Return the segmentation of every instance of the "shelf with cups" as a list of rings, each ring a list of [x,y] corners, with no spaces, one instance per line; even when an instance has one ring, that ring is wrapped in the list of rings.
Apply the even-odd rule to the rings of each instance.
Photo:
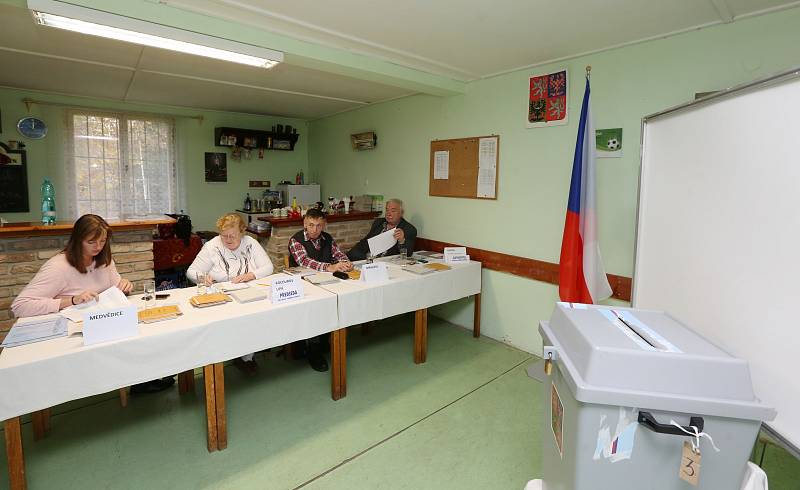
[[[289,126],[277,125],[271,130],[257,130],[227,127],[215,127],[215,145],[223,147],[240,147],[248,149],[259,149],[289,151],[293,151],[296,144],[299,138],[296,128]]]

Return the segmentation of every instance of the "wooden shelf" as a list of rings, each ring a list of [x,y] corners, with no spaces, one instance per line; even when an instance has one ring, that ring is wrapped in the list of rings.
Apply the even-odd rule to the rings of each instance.
[[[227,147],[239,146],[239,147],[252,149],[263,148],[269,150],[293,151],[299,137],[298,133],[278,132],[226,127],[216,127],[214,137],[216,146]]]

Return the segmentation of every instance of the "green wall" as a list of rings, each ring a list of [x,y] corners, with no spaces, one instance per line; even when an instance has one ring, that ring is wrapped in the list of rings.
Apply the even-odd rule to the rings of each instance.
[[[624,128],[624,157],[598,160],[597,182],[601,248],[608,273],[632,276],[638,183],[640,122],[643,116],[692,99],[695,93],[718,90],[800,65],[800,52],[797,48],[800,9],[796,8],[569,60],[469,83],[466,94],[445,98],[414,96],[352,111],[311,122],[309,156],[311,176],[320,179],[323,195],[376,193],[405,200],[407,218],[419,228],[420,236],[558,263],[566,202],[582,94],[584,67],[592,65],[592,101],[596,128]],[[557,298],[557,286],[490,271],[483,272],[482,332],[534,353],[540,350],[541,340],[536,330],[539,320],[547,319]],[[494,201],[432,197],[428,195],[430,140],[500,134],[498,199]],[[525,129],[527,79],[532,74],[553,71],[566,66],[570,74],[569,125],[549,128]],[[438,309],[437,313],[465,326],[472,326],[471,301],[463,300]],[[349,148],[349,134],[374,129],[379,137],[376,150],[355,152]]]
[[[53,179],[57,194],[57,209],[60,213],[58,219],[72,219],[66,215],[65,161],[62,156],[66,134],[66,108],[59,105],[32,105],[30,114],[39,117],[49,125],[49,132],[44,140],[36,141],[23,138],[16,130],[16,122],[29,113],[22,99],[26,97],[74,107],[173,115],[175,119],[178,174],[184,188],[183,209],[191,216],[195,230],[211,230],[219,215],[241,207],[248,188],[248,180],[271,180],[274,185],[285,178],[293,181],[297,172],[302,170],[307,174],[308,127],[305,121],[297,119],[273,117],[148,105],[119,103],[93,99],[7,89],[0,89],[0,112],[2,116],[1,141],[18,140],[26,144],[28,167],[28,182],[31,213],[0,213],[8,222],[40,220],[40,186],[45,175]],[[233,161],[227,148],[214,147],[214,128],[220,126],[260,129],[269,129],[277,123],[297,127],[300,137],[294,151],[265,151],[264,160],[259,160],[255,152],[250,160]],[[204,179],[204,152],[228,152],[228,183],[206,183]],[[185,116],[203,116],[203,122]]]

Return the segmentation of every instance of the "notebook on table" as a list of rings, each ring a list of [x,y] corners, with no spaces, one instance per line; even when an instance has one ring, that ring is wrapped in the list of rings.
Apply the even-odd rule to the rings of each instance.
[[[238,290],[230,293],[230,296],[234,299],[239,303],[246,303],[254,301],[263,300],[268,298],[268,294],[267,289],[257,288],[247,288],[245,289]]]

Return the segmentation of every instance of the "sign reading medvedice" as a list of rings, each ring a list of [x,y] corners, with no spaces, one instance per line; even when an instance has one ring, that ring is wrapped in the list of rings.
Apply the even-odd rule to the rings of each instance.
[[[275,304],[296,300],[304,297],[304,293],[303,284],[300,278],[296,276],[292,276],[290,277],[273,279],[271,286],[272,298],[272,303]]]

